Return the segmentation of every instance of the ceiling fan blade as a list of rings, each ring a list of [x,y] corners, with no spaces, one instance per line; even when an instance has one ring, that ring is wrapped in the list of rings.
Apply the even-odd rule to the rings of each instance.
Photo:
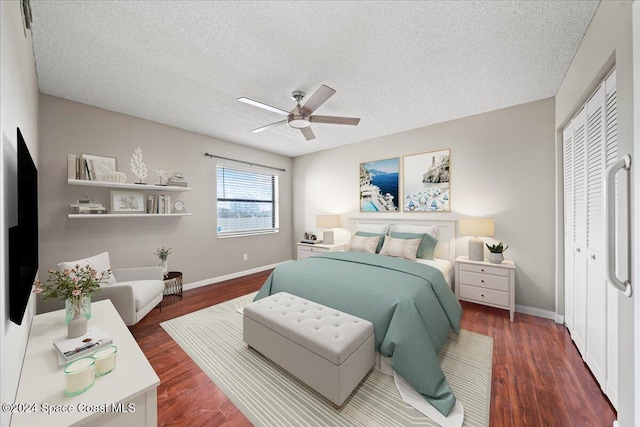
[[[263,126],[259,128],[255,129],[250,132],[255,133],[256,133],[264,131],[278,126],[287,123],[287,120],[283,120],[267,125]]]
[[[280,114],[287,116],[291,113],[273,106],[257,101],[245,97],[241,97],[237,99],[237,100],[244,103],[258,107],[264,109]]]
[[[315,139],[315,136],[311,129],[311,127],[306,127],[300,129],[302,133],[305,137],[307,141]]]
[[[309,115],[315,111],[318,108],[333,95],[337,91],[325,85],[321,85],[321,87],[308,99],[304,105],[300,110],[301,114]]]
[[[331,116],[321,116],[316,115],[308,117],[312,123],[327,123],[331,124],[352,125],[358,125],[360,118],[345,117]]]

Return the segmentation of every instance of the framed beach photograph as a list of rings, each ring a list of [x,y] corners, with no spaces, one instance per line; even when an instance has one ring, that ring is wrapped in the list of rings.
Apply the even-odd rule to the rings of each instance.
[[[142,214],[146,213],[146,208],[144,194],[139,192],[125,191],[111,191],[111,213],[123,213]]]
[[[84,171],[88,180],[99,181],[109,181],[109,174],[117,171],[117,161],[115,157],[110,157],[88,154],[81,154],[81,164],[86,170]]]
[[[359,178],[360,176],[360,212],[396,212],[400,209],[398,208],[399,194],[399,167],[400,163],[399,158],[392,158],[382,160],[360,163]]]
[[[446,149],[403,157],[403,212],[450,212],[450,150]]]

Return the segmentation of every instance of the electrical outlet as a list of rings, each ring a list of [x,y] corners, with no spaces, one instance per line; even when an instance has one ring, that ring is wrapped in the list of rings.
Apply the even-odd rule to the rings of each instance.
[[[243,254],[243,260],[246,261],[248,260],[248,254],[244,253],[246,254]]]

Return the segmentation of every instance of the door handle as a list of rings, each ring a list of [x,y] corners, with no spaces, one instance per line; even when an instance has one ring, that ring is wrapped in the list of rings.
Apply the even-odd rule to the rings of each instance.
[[[605,268],[606,280],[613,286],[622,292],[629,298],[632,294],[632,288],[630,280],[621,280],[616,276],[615,265],[617,250],[615,243],[616,215],[615,217],[615,178],[618,171],[623,170],[629,171],[631,164],[631,155],[625,154],[622,159],[611,165],[605,170],[604,185],[604,201],[605,207],[604,211],[605,237]]]

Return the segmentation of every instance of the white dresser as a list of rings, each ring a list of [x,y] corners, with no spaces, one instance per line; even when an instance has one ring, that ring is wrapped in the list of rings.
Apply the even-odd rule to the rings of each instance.
[[[66,336],[65,312],[61,310],[34,316],[31,327],[15,403],[24,405],[13,413],[10,426],[76,426],[86,424],[93,426],[157,426],[157,390],[160,380],[109,299],[92,303],[92,315],[88,327],[97,326],[112,337],[113,343],[118,349],[115,369],[107,375],[96,377],[93,387],[78,396],[68,397],[64,395],[65,377],[62,367],[58,367],[57,353],[52,344],[54,339]],[[48,415],[46,411],[59,410]]]
[[[314,255],[330,252],[334,252],[346,250],[346,243],[326,244],[314,244],[298,243],[297,245],[298,249],[297,254],[297,258],[298,260],[310,257]]]
[[[515,303],[515,264],[511,261],[503,261],[500,265],[483,261],[471,261],[466,257],[461,256],[456,258],[455,266],[456,278],[455,292],[458,299],[510,310],[510,320],[514,321]]]

